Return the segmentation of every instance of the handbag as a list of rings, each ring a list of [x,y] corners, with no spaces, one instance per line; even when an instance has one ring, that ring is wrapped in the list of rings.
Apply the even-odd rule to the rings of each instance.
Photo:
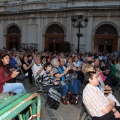
[[[47,95],[47,102],[50,107],[51,108],[56,109],[54,110],[58,109],[58,108],[60,104],[61,98],[61,94],[56,90],[54,88],[50,88]]]

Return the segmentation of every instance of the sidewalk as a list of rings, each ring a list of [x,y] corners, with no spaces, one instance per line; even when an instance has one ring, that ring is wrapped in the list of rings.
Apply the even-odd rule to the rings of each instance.
[[[82,108],[81,105],[81,97],[79,103],[77,105],[73,105],[69,104],[70,105],[65,105],[61,103],[60,104],[59,108],[57,110],[51,109],[47,106],[46,108],[45,105],[45,100],[41,94],[40,94],[42,101],[42,107],[41,116],[41,120],[79,120],[80,113]],[[119,92],[115,90],[114,93],[115,96],[118,100],[120,103],[120,94]],[[30,90],[29,88],[29,92],[37,92],[37,87],[33,86],[35,87],[32,87]],[[85,114],[82,119],[84,120]]]
[[[40,94],[42,102],[42,107],[41,116],[41,120],[79,120],[79,117],[81,109],[81,97],[79,103],[76,105],[72,104],[74,105],[68,104],[70,105],[65,105],[61,103],[60,104],[59,108],[57,110],[51,109],[50,110],[49,106],[45,107],[45,100],[41,94]],[[35,87],[32,87],[30,90],[29,88],[29,92],[35,92],[37,91],[37,87],[33,86]]]

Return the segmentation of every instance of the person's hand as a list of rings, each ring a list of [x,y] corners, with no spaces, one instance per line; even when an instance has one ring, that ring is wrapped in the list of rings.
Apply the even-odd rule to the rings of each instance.
[[[17,77],[20,72],[19,72],[15,70],[16,71],[12,71],[14,72],[11,74],[12,79],[13,78]]]
[[[65,69],[68,71],[72,68],[69,66]]]
[[[50,74],[53,75],[53,71],[51,69]]]
[[[15,69],[16,68],[11,68],[10,70],[12,73]]]
[[[120,118],[120,114],[117,110],[114,114],[115,116],[115,118]]]
[[[60,83],[58,82],[54,82],[54,85],[58,85]]]
[[[111,87],[107,85],[105,85],[104,88],[104,90],[106,90],[110,91],[111,89]]]

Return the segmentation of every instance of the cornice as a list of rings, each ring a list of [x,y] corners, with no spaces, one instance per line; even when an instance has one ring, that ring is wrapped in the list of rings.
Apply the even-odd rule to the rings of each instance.
[[[0,14],[14,14],[21,13],[38,12],[45,12],[56,11],[54,12],[59,11],[63,11],[80,10],[110,10],[108,9],[116,10],[120,10],[120,2],[118,2],[118,4],[114,2],[116,4],[113,4],[113,0],[108,0],[111,1],[112,1],[112,2],[108,4],[108,2],[105,4],[104,5],[102,4],[99,5],[98,3],[93,0],[84,0],[85,1],[89,1],[87,2],[83,2],[83,0],[79,0],[80,1],[74,0],[69,0],[69,3],[68,0],[38,0],[40,1],[36,0],[32,1],[22,0],[12,0],[8,1],[0,2]],[[91,2],[90,3],[90,4],[87,3]],[[97,1],[99,0],[95,0]],[[118,0],[114,0],[116,1]]]

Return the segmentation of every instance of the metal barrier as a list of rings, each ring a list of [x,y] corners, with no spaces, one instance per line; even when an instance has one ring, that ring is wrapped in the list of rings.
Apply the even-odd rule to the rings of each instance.
[[[10,97],[10,96],[0,101],[0,120],[13,120],[11,119],[18,120],[32,120],[32,119],[36,120],[40,120],[41,104],[41,100],[40,95],[36,93],[32,94],[33,93],[28,93],[26,94],[20,94]]]

